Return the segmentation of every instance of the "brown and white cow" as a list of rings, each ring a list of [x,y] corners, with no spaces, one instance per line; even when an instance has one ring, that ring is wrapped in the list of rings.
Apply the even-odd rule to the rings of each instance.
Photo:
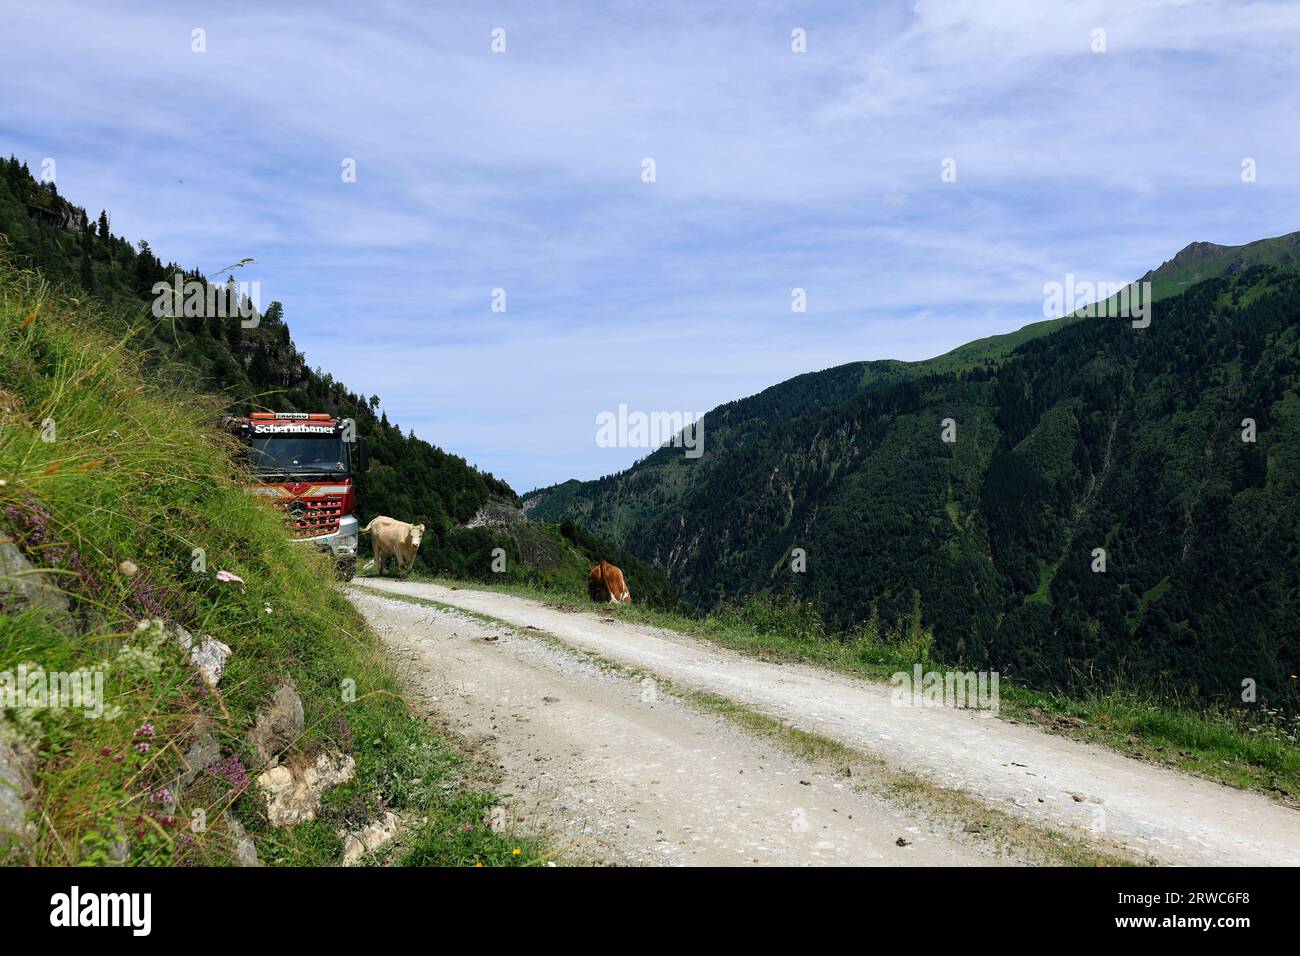
[[[588,578],[589,595],[594,602],[631,605],[631,597],[620,569],[603,560],[590,570]]]
[[[360,532],[372,534],[373,565],[377,575],[382,575],[386,558],[391,555],[396,559],[398,576],[408,574],[412,568],[426,526],[422,524],[410,524],[385,516],[377,516]]]

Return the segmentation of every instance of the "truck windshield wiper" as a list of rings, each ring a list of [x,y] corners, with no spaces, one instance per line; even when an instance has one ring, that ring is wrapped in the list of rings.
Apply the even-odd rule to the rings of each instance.
[[[302,469],[285,472],[289,477],[300,479],[308,477],[333,477],[346,475],[348,472],[334,469]]]
[[[326,468],[308,468],[298,467],[296,468],[261,469],[253,472],[254,476],[260,480],[283,481],[316,477],[334,477],[345,476],[349,473],[346,469]]]

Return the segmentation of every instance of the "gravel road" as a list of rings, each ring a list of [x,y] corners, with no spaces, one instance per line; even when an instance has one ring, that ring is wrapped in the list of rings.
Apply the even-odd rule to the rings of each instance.
[[[827,769],[810,766],[715,714],[699,710],[566,650],[570,648],[671,680],[674,687],[711,692],[800,729],[830,738],[942,787],[955,788],[1026,821],[1164,863],[1198,865],[1300,865],[1300,813],[1273,801],[970,710],[897,706],[889,687],[810,667],[757,660],[679,633],[622,621],[608,611],[570,611],[512,595],[407,581],[362,578],[348,593],[392,651],[414,694],[463,734],[489,744],[513,798],[510,814],[550,829],[552,841],[575,842],[594,859],[620,863],[958,865],[1017,861],[962,830],[960,822],[927,818]],[[466,615],[382,598],[383,591],[429,599],[509,623],[505,629]],[[522,636],[515,628],[531,628],[551,638]]]

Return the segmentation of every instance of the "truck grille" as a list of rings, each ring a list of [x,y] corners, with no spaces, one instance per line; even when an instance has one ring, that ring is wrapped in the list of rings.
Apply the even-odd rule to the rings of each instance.
[[[274,506],[284,514],[285,521],[292,538],[309,538],[332,534],[338,531],[343,513],[344,495],[328,495],[319,497],[281,500],[274,501]]]

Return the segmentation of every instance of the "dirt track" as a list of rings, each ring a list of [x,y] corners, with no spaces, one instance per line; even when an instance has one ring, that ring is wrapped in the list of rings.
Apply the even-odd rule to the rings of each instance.
[[[1004,860],[998,849],[963,831],[960,822],[919,815],[867,788],[807,764],[737,728],[728,719],[684,705],[553,644],[453,612],[381,598],[383,590],[429,599],[544,633],[570,647],[672,681],[674,687],[712,692],[795,727],[835,740],[943,787],[957,788],[1029,822],[1127,850],[1137,857],[1176,864],[1300,865],[1300,813],[1269,800],[971,711],[895,706],[890,688],[817,669],[759,661],[674,632],[613,620],[608,612],[571,612],[507,594],[367,578],[349,592],[391,649],[413,690],[462,733],[485,740],[501,765],[504,787],[514,793],[510,814],[550,828],[553,841],[578,842],[582,853],[615,863],[976,864]]]

